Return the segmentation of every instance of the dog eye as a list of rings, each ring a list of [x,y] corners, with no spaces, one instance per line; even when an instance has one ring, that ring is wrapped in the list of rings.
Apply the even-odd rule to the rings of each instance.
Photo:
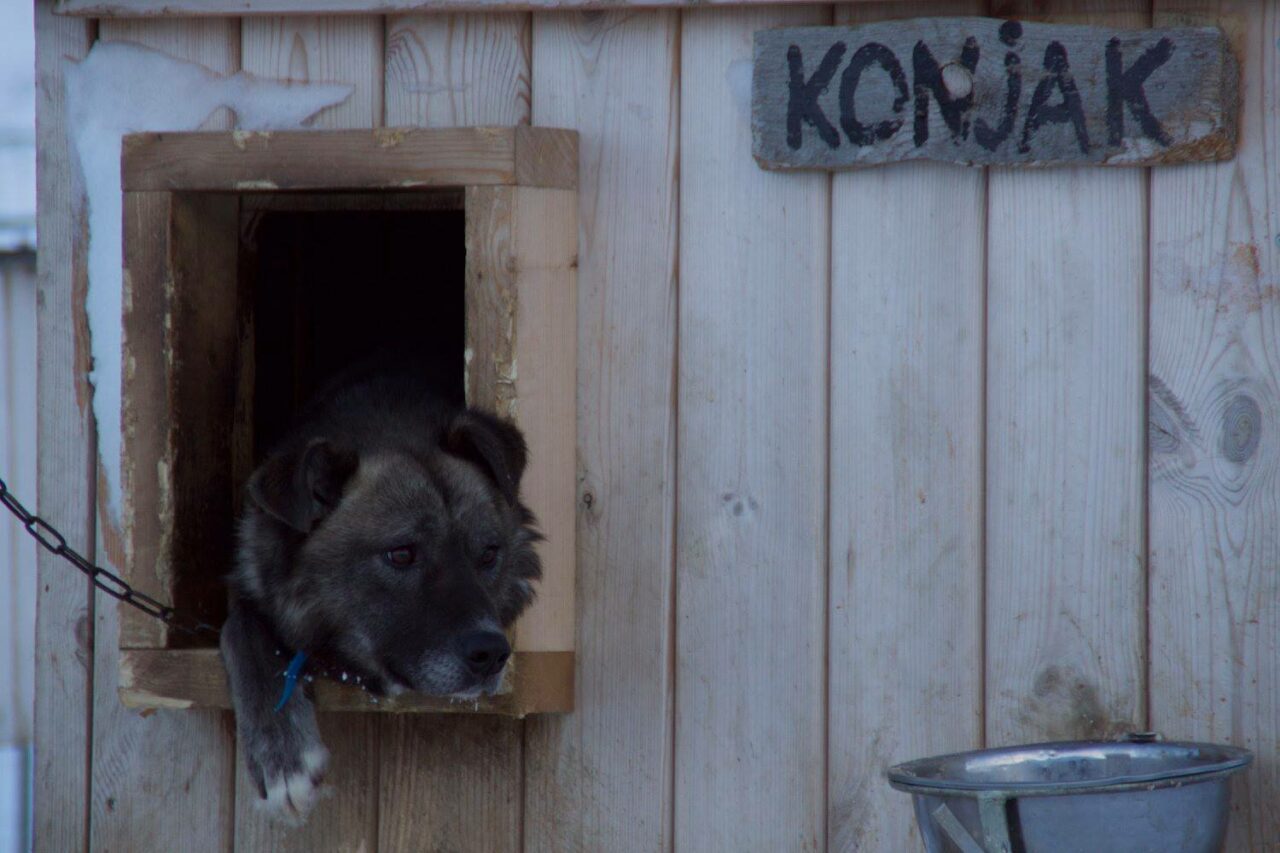
[[[384,561],[394,568],[404,568],[410,566],[415,562],[416,556],[416,550],[411,546],[405,545],[386,551],[383,556]]]
[[[490,568],[495,564],[499,553],[499,547],[491,545],[484,549],[481,553],[479,561],[482,568]]]

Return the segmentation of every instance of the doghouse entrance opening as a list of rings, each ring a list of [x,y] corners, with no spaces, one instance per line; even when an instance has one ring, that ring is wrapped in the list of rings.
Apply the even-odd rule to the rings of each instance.
[[[425,363],[441,393],[460,403],[464,400],[465,299],[465,219],[461,192],[368,194],[257,193],[240,196],[233,309],[176,311],[175,410],[180,446],[174,473],[174,537],[171,545],[174,605],[217,625],[225,618],[226,590],[222,579],[233,563],[235,520],[242,506],[245,480],[312,396],[346,368],[372,356],[412,357]],[[234,342],[235,355],[199,352],[203,341]],[[208,644],[173,632],[170,647]],[[230,321],[236,326],[213,335],[198,327]]]

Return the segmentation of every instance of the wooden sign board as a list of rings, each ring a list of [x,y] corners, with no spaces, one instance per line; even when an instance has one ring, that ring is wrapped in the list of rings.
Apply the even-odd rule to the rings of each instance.
[[[1148,165],[1232,158],[1236,144],[1239,71],[1223,32],[1215,27],[1125,30],[980,18],[930,18],[885,22],[853,27],[813,27],[767,30],[755,33],[752,106],[753,154],[768,169],[843,169],[920,158],[979,165]]]

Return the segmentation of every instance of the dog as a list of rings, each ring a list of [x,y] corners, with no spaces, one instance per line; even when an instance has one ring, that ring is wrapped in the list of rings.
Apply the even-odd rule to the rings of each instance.
[[[330,661],[377,696],[409,691],[471,699],[496,692],[511,650],[503,632],[531,601],[540,571],[535,520],[518,495],[529,452],[521,433],[512,423],[454,402],[433,390],[428,371],[382,365],[354,369],[320,394],[249,478],[221,643],[243,757],[267,809],[287,822],[302,823],[314,804],[330,759],[318,733],[314,705],[302,689],[284,695],[283,669],[295,652]]]

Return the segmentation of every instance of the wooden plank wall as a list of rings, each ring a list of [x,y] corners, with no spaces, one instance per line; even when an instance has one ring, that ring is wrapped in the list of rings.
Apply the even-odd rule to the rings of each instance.
[[[36,350],[35,327],[36,305],[36,274],[34,253],[0,253],[0,468],[0,475],[13,493],[29,506],[34,502],[36,490]],[[34,659],[37,544],[30,540],[22,525],[12,517],[0,518],[0,746],[29,746],[33,734],[34,688]]]
[[[920,848],[906,796],[890,791],[881,774],[890,762],[964,747],[1145,729],[1252,746],[1260,759],[1237,789],[1230,851],[1280,849],[1280,429],[1280,201],[1276,185],[1280,0],[950,0],[777,8],[86,22],[54,17],[40,0],[40,508],[79,544],[109,560],[111,537],[95,523],[91,420],[86,411],[82,219],[62,138],[61,58],[83,55],[94,38],[137,40],[222,71],[355,84],[356,94],[318,127],[540,123],[580,130],[578,711],[538,720],[341,716],[322,721],[334,755],[334,792],[305,829],[286,833],[262,821],[234,754],[229,718],[217,713],[127,713],[115,700],[114,610],[65,567],[42,557],[37,659],[37,845],[40,850],[128,849],[573,851],[772,850],[904,851]],[[764,174],[749,157],[750,33],[767,26],[980,12],[1125,26],[1219,21],[1234,35],[1244,75],[1241,151],[1232,163],[1147,170],[974,170],[919,163],[837,176]]]

